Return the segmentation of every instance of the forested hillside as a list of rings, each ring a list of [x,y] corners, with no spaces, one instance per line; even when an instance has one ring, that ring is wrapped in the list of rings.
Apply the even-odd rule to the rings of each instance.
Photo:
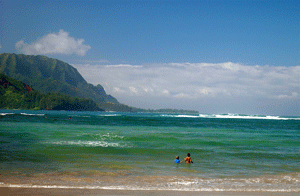
[[[90,99],[86,99],[71,97],[71,96],[59,93],[50,93],[44,94],[37,91],[33,89],[28,85],[22,82],[6,76],[0,73],[0,108],[5,109],[25,109],[48,110],[68,110],[73,111],[71,110],[78,111],[103,111],[103,109],[100,109],[94,101]]]
[[[68,64],[60,60],[54,59],[39,55],[35,56],[34,55],[12,54],[5,54],[0,54],[0,72],[8,76],[21,81],[27,84],[37,90],[43,93],[61,93],[69,95],[75,97],[84,98],[88,98],[94,100],[97,104],[102,103],[113,103],[117,104],[119,102],[113,96],[107,95],[103,87],[100,85],[95,86],[86,82],[85,80],[75,68]]]

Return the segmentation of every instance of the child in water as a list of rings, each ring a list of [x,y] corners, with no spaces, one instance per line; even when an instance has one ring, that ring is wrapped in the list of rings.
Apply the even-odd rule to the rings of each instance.
[[[176,156],[176,159],[173,161],[176,163],[181,163],[183,162],[179,160],[179,156]]]
[[[185,162],[188,163],[193,163],[192,159],[191,161],[190,153],[187,153],[187,157],[185,158]]]

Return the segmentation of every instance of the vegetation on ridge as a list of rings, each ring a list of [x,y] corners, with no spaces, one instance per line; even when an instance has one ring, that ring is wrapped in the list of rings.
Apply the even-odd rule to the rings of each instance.
[[[97,104],[109,102],[114,103],[118,103],[117,99],[109,95],[107,95],[103,87],[100,85],[95,86],[86,82],[85,80],[76,69],[67,63],[56,59],[49,58],[45,56],[37,55],[9,54],[5,53],[0,55],[0,73],[4,74],[17,80],[19,80],[27,84],[42,93],[61,93],[69,95],[73,97],[85,98],[94,100]]]
[[[43,94],[33,89],[26,84],[12,78],[6,76],[0,73],[0,108],[7,109],[25,109],[48,110],[58,110],[91,111],[102,111],[93,100],[89,99],[84,99],[72,97],[64,94],[58,93],[51,93]]]

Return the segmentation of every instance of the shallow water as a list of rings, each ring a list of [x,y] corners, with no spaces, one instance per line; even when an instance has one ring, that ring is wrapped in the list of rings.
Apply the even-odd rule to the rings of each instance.
[[[120,189],[163,190],[250,191],[271,191],[300,192],[300,180],[299,165],[300,159],[300,117],[251,116],[243,115],[179,115],[144,113],[71,112],[63,111],[30,111],[0,110],[0,153],[1,167],[0,186],[58,186]],[[174,160],[177,155],[183,160],[187,152],[191,153],[193,164],[175,164]]]

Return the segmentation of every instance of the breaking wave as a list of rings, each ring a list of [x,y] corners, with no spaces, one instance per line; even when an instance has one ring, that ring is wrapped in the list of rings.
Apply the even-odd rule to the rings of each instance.
[[[115,142],[97,141],[84,141],[78,140],[80,141],[65,141],[47,142],[48,143],[58,145],[66,145],[70,146],[74,145],[77,146],[94,147],[129,147],[124,143]]]
[[[299,174],[293,174],[291,175],[286,175],[264,176],[249,178],[191,178],[175,176],[147,176],[115,178],[110,181],[110,180],[106,183],[100,183],[98,182],[87,185],[82,181],[72,186],[68,184],[62,183],[58,185],[52,183],[47,185],[29,184],[7,184],[0,181],[0,187],[30,188],[34,188],[77,189],[96,189],[119,190],[158,190],[181,191],[196,191],[219,192],[225,191],[238,192],[271,192],[294,193],[300,192],[299,183]]]
[[[173,115],[163,114],[160,116],[164,117],[168,117],[187,118],[207,118],[232,119],[252,119],[271,120],[300,120],[300,117],[283,117],[279,116],[261,115],[252,115],[234,114],[208,114],[190,115]]]

